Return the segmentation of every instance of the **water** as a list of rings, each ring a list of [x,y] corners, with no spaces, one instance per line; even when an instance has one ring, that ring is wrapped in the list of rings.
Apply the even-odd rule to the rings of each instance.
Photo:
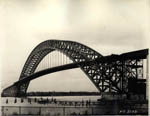
[[[44,97],[40,96],[40,97],[39,96],[37,97],[36,98],[41,98],[42,97],[43,98],[47,98],[52,99],[53,98],[58,100],[71,101],[76,101],[89,100],[89,99],[93,101],[95,101],[101,97],[99,96],[62,96],[48,97]],[[36,97],[29,97],[30,98],[34,98]]]

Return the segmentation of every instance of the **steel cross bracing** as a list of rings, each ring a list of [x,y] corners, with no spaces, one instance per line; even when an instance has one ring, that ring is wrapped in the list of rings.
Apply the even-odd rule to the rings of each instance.
[[[79,63],[79,64],[78,64],[81,69],[89,78],[97,88],[100,92],[113,92],[124,93],[128,91],[128,79],[129,77],[133,78],[137,78],[138,73],[137,69],[142,68],[143,68],[143,64],[138,65],[140,61],[141,62],[143,58],[137,58],[139,57],[132,58],[128,58],[124,59],[120,58],[115,60],[110,60],[110,59],[114,59],[118,56],[108,56],[111,58],[105,60],[102,62],[105,57],[104,57],[100,54],[94,50],[82,44],[76,42],[70,41],[50,40],[41,43],[35,48],[34,49],[29,56],[25,64],[21,73],[19,81],[27,78],[34,74],[35,70],[36,69],[38,65],[45,56],[55,50],[59,51],[67,56],[75,63]],[[23,96],[25,95],[30,82],[31,81],[24,81],[26,82],[22,83],[15,84],[5,89],[4,88],[3,95],[6,96]],[[86,61],[90,61],[92,62],[84,63],[80,63],[81,62],[88,62]]]

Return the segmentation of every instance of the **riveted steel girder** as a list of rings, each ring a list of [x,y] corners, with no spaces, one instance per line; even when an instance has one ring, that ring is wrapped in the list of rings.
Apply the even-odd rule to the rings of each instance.
[[[139,67],[138,62],[142,61],[140,60],[146,56],[142,55],[141,54],[142,58],[141,58],[139,54],[143,53],[143,51],[141,52],[129,53],[133,55],[125,54],[123,54],[119,56],[104,57],[100,54],[94,50],[80,43],[72,41],[54,40],[48,40],[41,43],[33,49],[33,50],[26,61],[21,73],[19,80],[22,80],[27,78],[34,74],[36,69],[38,65],[45,56],[55,50],[59,51],[67,56],[75,63],[79,63],[79,67],[80,67],[82,71],[86,74],[100,92],[114,92],[123,93],[128,91],[128,77],[133,77],[131,78],[137,77],[137,70],[133,68],[135,67]],[[30,81],[25,81],[24,83],[14,84],[8,88],[4,89],[3,94],[5,96],[25,96],[27,89],[29,85]],[[86,63],[80,64],[80,62],[84,62],[83,61],[87,62],[88,61],[93,61]],[[10,94],[10,90],[12,93],[14,94]]]

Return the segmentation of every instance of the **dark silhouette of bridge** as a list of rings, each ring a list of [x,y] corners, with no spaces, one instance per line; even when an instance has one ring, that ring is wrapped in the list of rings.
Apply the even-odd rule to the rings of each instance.
[[[30,82],[32,80],[47,74],[65,70],[67,70],[75,68],[80,68],[88,77],[99,91],[101,93],[109,92],[110,93],[114,92],[120,94],[126,94],[130,92],[135,93],[141,94],[142,93],[140,89],[141,87],[145,87],[144,83],[145,83],[146,79],[143,79],[143,60],[147,58],[148,54],[148,49],[147,49],[136,51],[125,53],[118,55],[103,56],[99,53],[92,49],[80,43],[75,42],[71,41],[49,40],[48,40],[41,43],[36,47],[34,49],[29,56],[22,70],[19,80],[15,82],[15,83],[3,90],[2,95],[3,96],[12,96],[10,97],[19,96],[25,96]],[[51,66],[45,69],[36,72],[36,69],[42,60],[45,56],[52,53],[54,51],[58,51],[68,57],[74,62],[65,64],[64,62],[57,66]],[[51,65],[51,61],[52,57],[51,56],[47,62]],[[134,89],[133,85],[136,85],[136,88]],[[60,60],[64,60],[63,56]],[[55,60],[55,58],[57,56],[53,57]],[[136,83],[141,83],[139,84]]]

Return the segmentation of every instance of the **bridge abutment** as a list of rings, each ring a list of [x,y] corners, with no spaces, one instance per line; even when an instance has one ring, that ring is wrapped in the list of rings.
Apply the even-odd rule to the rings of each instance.
[[[11,86],[3,90],[1,96],[4,97],[17,97],[19,92],[18,89],[19,88],[15,85],[11,85]]]

